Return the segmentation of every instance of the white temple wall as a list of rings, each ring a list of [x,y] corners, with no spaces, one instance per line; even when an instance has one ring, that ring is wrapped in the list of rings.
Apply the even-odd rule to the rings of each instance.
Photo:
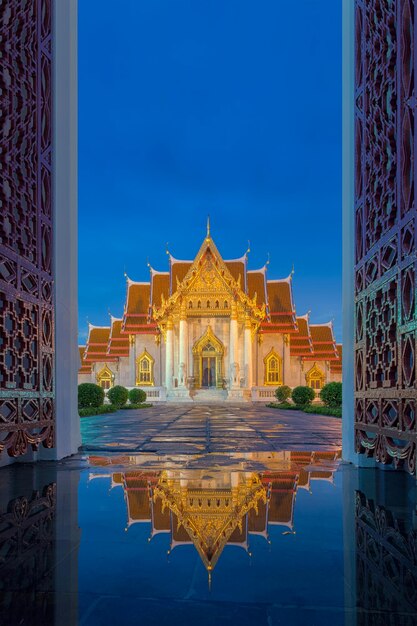
[[[154,374],[155,386],[159,386],[165,382],[163,380],[161,384],[160,351],[161,353],[160,346],[156,343],[154,334],[137,334],[135,337],[135,349],[136,353],[135,364],[136,369],[136,359],[141,356],[145,349],[154,360]],[[132,379],[136,384],[136,370]]]
[[[119,360],[118,368],[115,380],[115,384],[118,384],[126,387],[130,387],[131,375],[129,357],[121,357]],[[111,369],[117,364],[111,364]]]
[[[292,356],[290,359],[290,377],[289,381],[284,381],[284,384],[289,386],[294,387],[301,385],[305,385],[305,376],[301,366],[300,358],[296,356],[296,357]]]
[[[87,383],[91,383],[91,374],[89,373],[78,374],[78,384]]]
[[[258,386],[264,386],[265,372],[264,359],[273,349],[280,357],[284,362],[284,340],[282,334],[268,333],[261,334],[262,340],[258,348],[258,361],[257,365],[258,371]],[[284,379],[283,383],[288,384]]]

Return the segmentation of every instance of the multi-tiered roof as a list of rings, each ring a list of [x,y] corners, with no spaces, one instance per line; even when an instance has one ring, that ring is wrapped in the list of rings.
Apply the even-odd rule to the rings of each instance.
[[[158,335],[163,327],[163,318],[171,313],[179,306],[186,306],[186,300],[198,282],[199,273],[210,274],[213,284],[220,284],[230,295],[232,300],[238,301],[242,309],[249,312],[259,333],[283,333],[290,337],[290,354],[308,360],[324,360],[333,362],[332,370],[336,372],[341,366],[341,355],[335,342],[332,323],[322,324],[309,324],[309,314],[297,316],[292,291],[293,271],[284,279],[268,279],[268,263],[258,270],[248,270],[248,253],[237,259],[223,260],[215,245],[208,228],[207,235],[194,261],[176,259],[168,252],[169,271],[160,272],[150,267],[150,281],[136,282],[126,276],[126,297],[122,319],[111,318],[111,324],[107,327],[89,326],[89,334],[86,347],[82,354],[83,372],[90,363],[115,360],[129,354],[129,335],[144,334]],[[186,311],[188,315],[227,315],[231,312],[222,307],[231,306],[225,299],[215,303],[218,309],[204,310],[205,304],[201,308]]]

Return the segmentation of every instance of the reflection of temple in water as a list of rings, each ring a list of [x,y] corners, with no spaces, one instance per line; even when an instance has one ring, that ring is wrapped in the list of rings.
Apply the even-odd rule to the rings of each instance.
[[[111,474],[112,487],[122,486],[124,492],[127,510],[127,528],[136,523],[150,523],[150,541],[156,534],[165,533],[170,536],[170,551],[182,545],[193,544],[208,571],[212,570],[226,545],[238,546],[249,552],[249,536],[258,535],[269,541],[268,528],[273,525],[282,526],[285,532],[294,533],[294,506],[298,489],[311,490],[311,484],[318,480],[333,481],[333,475],[337,468],[340,451],[302,452],[277,452],[270,469],[259,472],[225,469],[212,470],[202,469],[127,470]],[[90,464],[103,465],[103,458],[90,457]],[[112,464],[126,463],[128,458],[114,458]],[[101,474],[92,474],[90,478],[97,478]]]

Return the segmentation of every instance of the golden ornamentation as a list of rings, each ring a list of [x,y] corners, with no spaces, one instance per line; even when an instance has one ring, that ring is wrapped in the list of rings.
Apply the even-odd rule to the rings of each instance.
[[[97,384],[104,389],[108,389],[112,387],[114,382],[115,375],[106,364],[96,375]]]
[[[177,280],[177,289],[166,301],[163,297],[160,307],[153,305],[152,311],[154,319],[161,328],[163,323],[166,323],[168,316],[177,320],[184,309],[186,317],[230,317],[234,313],[233,309],[235,304],[237,319],[243,322],[247,314],[255,322],[259,323],[266,317],[266,308],[264,303],[260,308],[256,301],[256,296],[251,298],[241,290],[241,277],[239,276],[237,281],[234,280],[210,236],[208,235],[190,268],[182,281]]]
[[[136,359],[136,385],[141,386],[154,386],[154,359],[145,349],[143,353]]]
[[[253,508],[258,514],[258,504],[259,500],[266,504],[267,497],[266,490],[257,474],[252,474],[245,480],[239,482],[236,486],[217,489],[192,488],[181,484],[180,476],[172,478],[163,470],[152,495],[154,500],[161,499],[163,512],[167,507],[177,518],[178,528],[183,527],[194,545],[207,570],[211,572],[215,566],[226,544],[234,531],[238,529],[242,533],[244,516]]]
[[[264,359],[264,385],[282,385],[283,382],[282,377],[282,359],[272,348]]]
[[[203,385],[203,367],[204,359],[215,359],[215,367],[216,387],[221,388],[223,384],[223,365],[224,345],[214,334],[210,325],[208,325],[206,332],[197,340],[193,347],[194,363],[194,376],[200,387]]]
[[[307,385],[312,388],[316,390],[321,389],[325,382],[325,375],[322,370],[318,367],[316,363],[314,363],[313,367],[309,370],[305,374]]]

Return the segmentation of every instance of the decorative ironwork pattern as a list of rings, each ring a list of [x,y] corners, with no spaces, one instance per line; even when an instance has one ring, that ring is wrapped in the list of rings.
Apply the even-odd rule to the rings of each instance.
[[[416,227],[415,180],[416,169],[414,120],[417,104],[414,69],[416,62],[414,0],[355,0],[355,234],[356,246],[355,287],[356,334],[355,341],[355,442],[357,451],[375,457],[378,462],[405,465],[412,474],[416,468],[416,396],[416,338],[417,334],[416,293],[417,259],[415,240]]]
[[[356,562],[357,620],[359,626],[369,624],[402,624],[412,626],[415,622],[417,606],[417,532],[408,527],[404,520],[397,519],[386,509],[366,499],[363,493],[357,491],[355,516],[356,522]]]
[[[54,326],[52,248],[53,243],[51,166],[52,158],[52,92],[51,87],[52,71],[51,0],[0,0],[0,29],[2,70],[0,76],[1,102],[1,136],[0,157],[1,177],[0,200],[1,205],[0,254],[0,452],[6,448],[10,456],[25,454],[30,444],[34,450],[42,442],[45,447],[52,447],[54,439]]]
[[[55,483],[44,487],[42,494],[38,491],[34,492],[31,498],[19,497],[9,502],[6,512],[0,512],[0,613],[7,618],[8,624],[53,624],[54,606],[47,593],[39,594],[40,584],[48,591],[51,587],[51,580],[54,574],[54,553],[56,498]]]

